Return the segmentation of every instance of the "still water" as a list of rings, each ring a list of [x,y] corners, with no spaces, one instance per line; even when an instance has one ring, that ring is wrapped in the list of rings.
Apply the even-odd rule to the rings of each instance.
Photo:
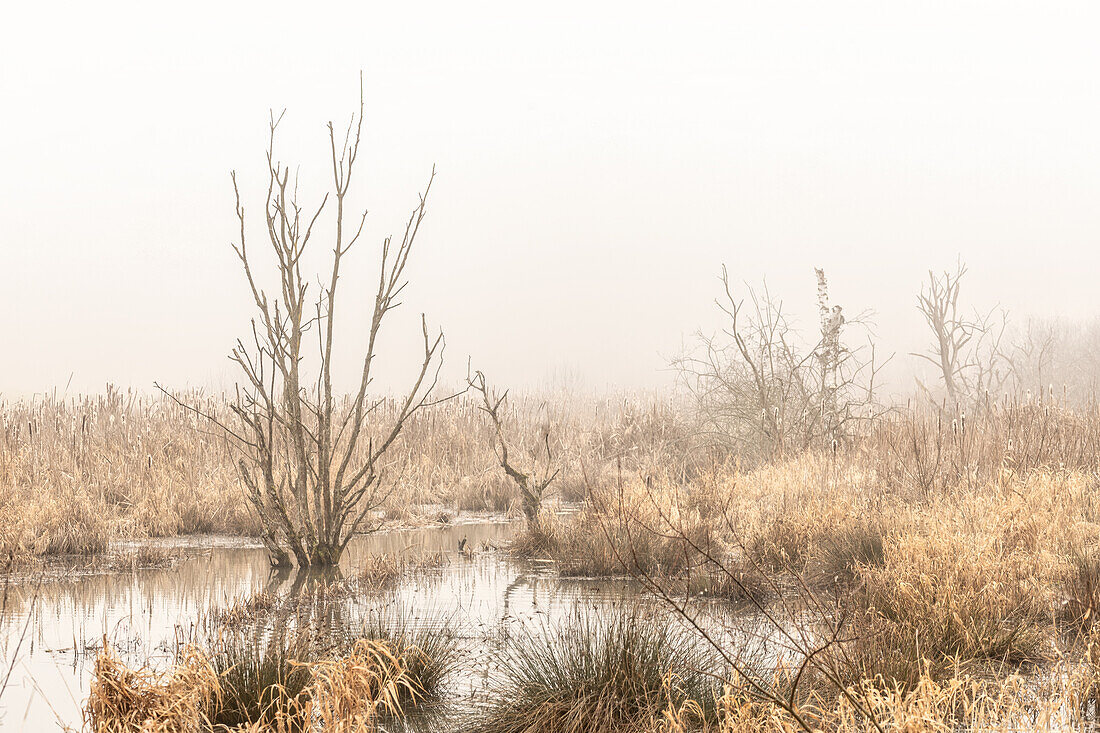
[[[0,649],[4,663],[0,680],[14,658],[9,683],[0,701],[0,730],[47,731],[79,728],[95,657],[105,638],[129,664],[167,665],[179,640],[190,638],[202,618],[258,591],[284,589],[294,579],[272,574],[262,547],[240,539],[219,536],[143,542],[184,554],[168,568],[102,572],[68,570],[11,585],[0,625]],[[358,538],[349,547],[341,566],[350,575],[367,554],[449,553],[451,560],[440,567],[413,571],[385,596],[384,602],[413,623],[434,623],[442,619],[472,640],[465,663],[450,682],[454,694],[472,697],[488,676],[490,639],[504,637],[517,626],[547,624],[587,610],[625,606],[638,596],[638,587],[626,580],[559,578],[545,563],[513,561],[494,549],[510,537],[514,525],[495,521],[480,522],[386,532]],[[458,553],[457,547],[464,537],[473,554]],[[123,554],[137,547],[132,544],[118,546]],[[359,599],[362,604],[378,604],[379,598]]]

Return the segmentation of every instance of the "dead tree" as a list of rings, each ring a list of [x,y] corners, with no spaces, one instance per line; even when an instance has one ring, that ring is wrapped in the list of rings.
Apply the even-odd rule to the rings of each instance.
[[[1066,338],[1065,329],[1056,321],[1042,321],[1029,317],[1022,333],[1016,334],[1009,341],[1004,351],[1004,357],[1011,374],[1011,387],[1016,394],[1028,389],[1034,389],[1041,394],[1046,385],[1052,384],[1057,374],[1066,384],[1065,374],[1066,370],[1061,363],[1065,344],[1071,340]]]
[[[847,352],[841,340],[841,330],[845,322],[841,306],[837,305],[830,306],[827,281],[824,270],[815,267],[820,323],[820,341],[815,349],[820,367],[820,398],[821,412],[825,437],[830,441],[838,439],[840,417],[838,400],[841,383],[840,367]]]
[[[959,305],[961,281],[968,269],[961,261],[953,272],[945,271],[938,277],[930,270],[928,284],[918,296],[918,308],[932,334],[932,343],[928,352],[912,354],[933,364],[943,387],[947,401],[954,407],[979,398],[986,392],[996,393],[1004,383],[1006,375],[1002,369],[1000,343],[1007,324],[1007,313],[995,308],[986,313],[975,311],[968,318]]]
[[[262,286],[251,249],[246,245],[246,218],[235,171],[232,176],[240,238],[232,247],[240,261],[255,310],[248,344],[239,339],[230,357],[244,375],[231,405],[233,420],[205,415],[229,435],[242,453],[237,466],[249,499],[261,521],[264,542],[274,566],[288,566],[291,555],[300,567],[335,566],[353,535],[375,528],[375,512],[392,490],[383,480],[383,459],[413,414],[439,401],[433,398],[446,345],[441,331],[431,335],[422,314],[423,352],[406,393],[391,409],[379,410],[384,400],[370,397],[377,338],[387,315],[401,303],[398,299],[405,286],[405,270],[424,216],[435,169],[407,221],[401,240],[383,240],[366,348],[355,392],[338,402],[331,375],[340,277],[344,257],[360,239],[367,212],[349,215],[347,197],[360,150],[364,98],[360,87],[360,107],[342,136],[328,123],[332,188],[308,211],[299,197],[297,181],[289,178],[290,167],[275,159],[275,134],[283,115],[271,115],[267,153],[268,184],[264,223],[279,287],[273,296]],[[332,212],[332,259],[326,279],[319,279],[312,297],[313,281],[302,269],[303,255],[309,250],[315,225],[325,212]],[[316,374],[306,374],[307,340],[314,341]]]
[[[488,415],[494,427],[494,448],[500,465],[506,474],[517,486],[521,494],[523,512],[529,528],[536,528],[539,523],[542,499],[547,489],[560,473],[560,467],[552,470],[553,458],[550,443],[550,432],[548,427],[542,431],[540,446],[533,451],[537,454],[545,451],[545,461],[539,474],[537,468],[529,472],[522,469],[514,462],[514,452],[510,452],[501,412],[508,395],[507,391],[499,395],[488,387],[484,374],[479,370],[473,377],[468,378],[468,386],[481,395],[482,403],[479,408]]]
[[[845,326],[864,326],[863,315],[846,322],[839,306],[830,306],[823,271],[818,274],[819,306],[821,310],[821,337],[815,345],[807,346],[787,320],[781,300],[773,299],[766,286],[760,293],[748,287],[748,298],[736,298],[724,267],[722,273],[723,297],[715,302],[726,318],[726,327],[717,335],[698,334],[698,347],[671,362],[694,402],[696,415],[704,435],[748,458],[762,460],[845,441],[859,423],[879,411],[874,399],[877,374],[882,365],[876,363],[873,342],[862,348],[847,348],[843,338]]]

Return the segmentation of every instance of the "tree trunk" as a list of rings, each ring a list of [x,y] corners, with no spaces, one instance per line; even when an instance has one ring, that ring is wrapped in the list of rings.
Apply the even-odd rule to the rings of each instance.
[[[540,521],[540,502],[536,501],[524,488],[523,506],[523,510],[527,524],[529,529],[537,529]]]
[[[309,564],[311,567],[322,568],[329,568],[337,566],[339,562],[341,554],[341,549],[338,545],[328,541],[318,541],[313,550]]]

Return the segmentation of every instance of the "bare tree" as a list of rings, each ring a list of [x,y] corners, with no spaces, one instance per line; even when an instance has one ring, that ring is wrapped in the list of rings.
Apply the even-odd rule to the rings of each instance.
[[[299,567],[336,565],[353,535],[376,528],[375,511],[393,490],[383,480],[383,459],[411,416],[438,401],[434,397],[446,342],[441,331],[431,335],[422,314],[423,351],[407,392],[391,409],[378,410],[385,400],[369,397],[379,332],[387,315],[400,304],[407,262],[423,220],[435,170],[408,219],[400,242],[388,237],[381,244],[379,273],[357,390],[338,407],[332,377],[338,288],[344,257],[360,239],[367,212],[349,216],[347,197],[359,154],[364,104],[360,83],[360,107],[341,137],[328,122],[332,188],[308,212],[299,197],[296,177],[291,183],[289,166],[275,159],[275,134],[283,115],[271,115],[267,153],[268,184],[264,223],[279,285],[273,298],[260,284],[246,240],[246,219],[235,172],[232,176],[240,240],[232,245],[240,261],[255,309],[249,345],[240,339],[230,355],[244,376],[231,405],[233,420],[202,413],[225,432],[242,451],[238,467],[250,501],[261,521],[264,542],[273,565],[286,566],[292,554]],[[326,210],[333,213],[332,258],[326,282],[319,278],[315,296],[301,261],[309,248],[315,225]],[[306,374],[307,340],[315,337],[316,374]]]
[[[817,343],[807,348],[787,319],[781,301],[773,299],[766,286],[760,294],[749,287],[747,300],[734,297],[726,269],[722,268],[723,297],[715,302],[727,318],[727,325],[717,336],[698,334],[699,348],[672,361],[693,400],[704,431],[711,437],[744,455],[766,458],[846,440],[857,423],[874,413],[875,380],[882,365],[876,363],[874,344],[854,349],[845,346],[845,328],[864,324],[863,316],[846,321],[839,306],[830,305],[824,271],[817,270],[821,333]]]
[[[960,260],[954,272],[946,271],[938,276],[930,270],[927,284],[918,296],[918,308],[932,333],[933,340],[928,352],[912,354],[933,364],[942,383],[948,402],[953,406],[979,398],[986,392],[996,393],[1004,384],[1007,374],[1003,367],[1000,344],[1007,324],[1007,313],[997,307],[983,314],[976,310],[968,318],[959,305],[962,278],[968,269]]]
[[[1064,319],[1044,319],[1031,317],[1027,319],[1022,327],[1006,335],[1001,353],[1010,373],[1005,388],[1019,395],[1030,392],[1036,394],[1042,402],[1050,404],[1057,398],[1080,408],[1096,402],[1100,375],[1100,320],[1079,321]]]
[[[1027,389],[1035,389],[1041,393],[1045,386],[1057,378],[1066,383],[1065,355],[1065,345],[1072,340],[1066,338],[1066,329],[1054,320],[1043,321],[1028,317],[1022,333],[1014,333],[1003,350],[1003,357],[1008,365],[1011,387],[1017,393]]]
[[[531,451],[533,459],[542,465],[525,471],[515,463],[515,451],[509,452],[509,442],[505,432],[501,410],[508,396],[507,391],[499,395],[488,386],[484,374],[478,370],[473,377],[468,378],[468,386],[481,395],[482,403],[480,407],[489,417],[494,427],[494,448],[501,467],[517,486],[521,494],[523,511],[529,528],[538,528],[542,499],[546,490],[560,473],[560,468],[553,468],[554,459],[551,450],[549,425],[542,430],[540,444]],[[545,458],[540,461],[539,457],[544,451]]]

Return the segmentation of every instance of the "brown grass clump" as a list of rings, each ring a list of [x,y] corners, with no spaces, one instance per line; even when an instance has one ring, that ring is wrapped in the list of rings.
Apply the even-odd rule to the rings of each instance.
[[[406,553],[381,553],[368,555],[357,565],[350,580],[350,584],[354,589],[366,591],[390,589],[413,571],[439,568],[449,562],[449,557],[444,551],[417,555]]]
[[[1042,573],[1030,557],[999,551],[988,539],[970,536],[903,536],[890,541],[885,548],[885,564],[880,568],[860,568],[860,586],[851,596],[852,622],[848,632],[856,639],[842,648],[848,670],[856,674],[854,681],[880,678],[902,690],[910,690],[925,676],[937,681],[958,668],[969,669],[976,663],[1013,670],[1024,664],[1040,662],[1052,652],[1050,628],[1050,592],[1035,581]]]
[[[408,677],[400,661],[383,642],[358,639],[345,656],[309,664],[312,675],[308,699],[302,719],[312,721],[325,733],[368,733],[374,731],[379,718],[386,715],[399,715],[402,711],[401,699],[415,698],[419,693]]]
[[[522,528],[514,534],[507,544],[507,549],[514,557],[548,559],[553,551],[559,546],[560,540],[559,534],[566,525],[557,517],[544,510],[540,516],[539,523],[525,523]]]
[[[593,495],[580,510],[564,518],[545,516],[531,536],[517,540],[513,546],[530,545],[544,551],[554,560],[563,575],[593,577],[611,576],[636,573],[672,576],[683,573],[700,560],[692,546],[712,547],[712,524],[706,520],[701,508],[685,501],[672,484],[636,481],[593,488]],[[682,536],[672,536],[666,529],[670,522],[681,532]]]
[[[321,733],[374,733],[381,718],[401,714],[404,701],[416,701],[421,693],[402,662],[385,642],[358,638],[342,656],[302,662],[288,660],[289,668],[303,670],[309,678],[300,692],[285,694],[278,678],[271,678],[270,687],[258,696],[268,703],[258,710],[256,719],[232,723],[232,730],[271,733],[311,730]],[[231,730],[211,722],[219,718],[223,695],[235,692],[222,686],[232,678],[235,665],[219,675],[207,656],[191,646],[182,651],[172,669],[160,675],[146,668],[130,669],[105,646],[96,661],[90,696],[85,711],[85,727],[95,733],[197,733],[214,729]]]
[[[1062,602],[1059,615],[1063,621],[1086,632],[1091,630],[1099,620],[1096,615],[1100,613],[1100,549],[1092,545],[1072,549],[1069,561],[1069,566],[1064,585],[1065,597]]]
[[[260,617],[278,607],[282,600],[278,595],[268,590],[262,590],[249,595],[235,599],[227,607],[216,609],[211,612],[210,621],[214,626],[235,629],[256,623]]]
[[[588,614],[576,617],[564,626],[543,634],[529,630],[512,639],[502,652],[492,685],[492,703],[465,729],[475,733],[647,733],[654,729],[666,704],[683,705],[689,700],[708,700],[714,692],[711,678],[705,671],[713,665],[668,619],[649,613],[631,611],[602,616]],[[706,705],[696,705],[696,723],[706,715]]]
[[[578,518],[554,531],[554,540],[548,544],[549,553],[563,576],[599,577],[641,573],[669,576],[682,572],[690,563],[691,551],[684,542],[664,537],[642,526],[627,527],[615,520],[608,520],[607,516],[599,517]]]
[[[796,708],[801,720],[814,730],[832,733],[869,733],[883,731],[902,733],[952,733],[960,730],[1038,732],[1094,729],[1098,712],[1093,695],[1098,680],[1096,667],[1088,663],[1060,668],[1041,683],[1017,674],[998,679],[956,671],[941,680],[923,674],[909,689],[877,679],[862,680],[848,688],[846,695],[826,696],[812,692]],[[715,706],[718,713],[710,718],[700,718],[695,700],[667,707],[657,730],[666,733],[764,733],[804,731],[798,720],[780,706],[757,699],[744,682],[736,679],[727,683]],[[779,671],[788,677],[777,680],[777,688],[789,681],[789,671]]]
[[[208,730],[210,726],[207,712],[221,695],[219,679],[206,657],[195,648],[189,647],[183,651],[176,665],[166,673],[158,674],[147,668],[131,669],[109,649],[104,638],[104,647],[97,658],[85,713],[85,726],[94,733],[190,733]]]
[[[453,489],[451,502],[456,510],[471,512],[488,512],[500,514],[508,514],[514,509],[518,499],[515,487],[506,476],[496,476],[476,475],[478,476],[462,477]]]

